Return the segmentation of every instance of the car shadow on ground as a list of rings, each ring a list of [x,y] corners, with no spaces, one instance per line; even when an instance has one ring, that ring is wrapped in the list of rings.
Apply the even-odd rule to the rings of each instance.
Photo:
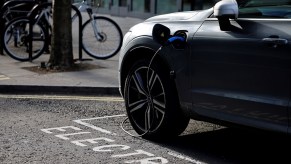
[[[207,163],[249,163],[290,163],[291,159],[288,154],[288,148],[290,148],[290,136],[262,131],[253,130],[249,129],[235,128],[221,128],[223,129],[213,130],[183,135],[169,141],[158,142],[160,145],[199,161]]]

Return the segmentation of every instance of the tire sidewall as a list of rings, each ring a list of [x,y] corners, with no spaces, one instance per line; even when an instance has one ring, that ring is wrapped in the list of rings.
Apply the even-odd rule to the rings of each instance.
[[[178,123],[179,121],[184,122],[182,119],[187,119],[184,121],[188,123],[187,118],[181,117],[179,116],[183,116],[180,109],[177,93],[175,87],[173,80],[170,79],[170,75],[168,70],[163,67],[158,65],[157,62],[153,62],[150,67],[159,77],[164,88],[165,98],[165,103],[166,109],[162,124],[161,124],[160,128],[155,131],[151,131],[145,134],[143,137],[151,139],[157,139],[165,137],[174,136],[175,136],[181,133],[181,131],[184,131],[185,127],[182,127],[182,130],[178,130],[175,133],[175,129],[171,129],[175,127],[175,123]],[[137,133],[141,134],[145,132],[143,131],[136,126],[128,110],[128,97],[129,95],[128,90],[130,83],[131,78],[134,72],[138,69],[142,67],[148,67],[149,65],[149,61],[147,60],[140,60],[134,64],[130,70],[128,75],[126,79],[124,92],[125,102],[126,109],[127,115],[132,126]]]

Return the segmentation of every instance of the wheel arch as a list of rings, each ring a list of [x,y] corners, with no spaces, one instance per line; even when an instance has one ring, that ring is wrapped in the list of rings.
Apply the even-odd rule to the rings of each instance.
[[[128,51],[123,58],[122,64],[120,68],[120,85],[120,89],[121,93],[125,99],[125,103],[129,119],[134,128],[137,132],[139,134],[146,138],[150,139],[170,137],[176,136],[180,134],[185,130],[188,125],[190,117],[184,113],[181,107],[180,98],[178,92],[176,83],[175,78],[172,78],[170,73],[173,69],[170,64],[163,51],[156,52],[157,50],[145,46],[141,46],[132,49]],[[144,87],[135,87],[136,82],[132,82],[133,76],[137,76],[140,81],[147,80],[146,77],[145,71],[139,71],[145,68],[151,61],[154,56],[154,58],[151,67],[155,71],[157,75],[159,80],[157,80],[161,87],[157,87],[155,91],[162,90],[162,94],[153,93],[153,95],[163,95],[164,102],[159,97],[156,102],[162,102],[158,104],[164,104],[160,110],[164,110],[166,112],[161,112],[164,116],[160,120],[159,124],[154,131],[146,131],[146,125],[143,129],[143,124],[139,123],[142,118],[135,118],[140,117],[140,113],[138,114],[131,114],[134,112],[129,112],[134,105],[139,104],[134,109],[135,112],[137,108],[144,109],[140,111],[146,111],[144,107],[145,105],[140,106],[140,103],[144,100],[149,101],[150,98],[146,96],[145,92],[148,92],[150,96],[152,92],[137,88],[146,88]],[[138,82],[138,86],[144,86],[147,82],[143,83]],[[158,53],[158,55],[154,54]]]
[[[121,94],[124,95],[124,88],[127,75],[129,73],[130,69],[135,62],[142,59],[151,60],[151,59],[155,54],[157,50],[155,50],[151,48],[143,46],[139,46],[132,49],[124,56],[121,68],[120,69],[120,86]],[[157,55],[154,60],[158,60],[162,67],[163,67],[168,71],[170,72],[171,68],[171,67],[165,58],[161,57],[164,55]],[[176,92],[177,90],[176,85],[174,79],[173,81],[175,88]]]

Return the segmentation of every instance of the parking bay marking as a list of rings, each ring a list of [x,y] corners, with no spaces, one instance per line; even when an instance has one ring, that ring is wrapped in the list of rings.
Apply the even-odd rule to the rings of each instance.
[[[119,158],[132,156],[139,155],[144,155],[148,157],[146,158],[135,160],[124,161],[124,163],[149,163],[147,162],[153,163],[157,162],[158,163],[166,163],[170,162],[166,159],[162,157],[158,157],[153,154],[150,153],[142,150],[134,150],[134,152],[133,153],[123,154],[117,154],[110,156],[113,158]],[[123,114],[118,115],[90,118],[85,119],[73,120],[73,121],[84,126],[91,128],[98,131],[102,133],[116,136],[117,134],[102,128],[93,125],[89,123],[86,122],[88,121],[105,119],[119,117],[124,117],[127,115]],[[111,145],[107,145],[99,146],[93,148],[93,151],[98,152],[110,152],[115,151],[111,148],[120,148],[120,150],[126,150],[130,149],[130,147],[126,145],[112,144]],[[111,139],[102,137],[100,138],[87,139],[81,140],[72,141],[70,142],[78,146],[83,146],[81,147],[88,146],[82,142],[87,142],[93,144],[99,143],[96,141],[100,141],[103,140],[111,143],[115,141]],[[205,163],[200,161],[189,157],[170,151],[167,154],[175,158],[189,162],[197,164],[202,164]],[[83,131],[80,128],[72,126],[66,126],[62,127],[59,127],[43,129],[40,130],[48,134],[52,134],[55,130],[63,132],[67,131],[64,129],[72,129],[78,131]],[[69,136],[79,135],[91,133],[92,132],[77,132],[79,133],[61,134],[56,135],[54,136],[64,140],[70,140]]]
[[[106,116],[102,117],[98,117],[85,119],[73,120],[75,122],[84,126],[86,126],[98,131],[103,133],[116,136],[118,134],[114,133],[113,133],[107,130],[93,125],[89,123],[83,121],[88,121],[102,119],[109,118],[120,117],[124,117],[127,115],[123,114],[122,114],[120,115]]]
[[[124,114],[120,114],[122,115],[117,115],[107,116],[91,118],[84,119],[74,120],[73,121],[79,124],[86,126],[103,133],[113,135],[118,135],[115,133],[113,133],[109,131],[93,125],[83,121],[86,121],[97,120],[111,118],[119,117],[123,117],[127,116]],[[168,152],[168,155],[184,160],[192,163],[199,164],[203,164],[204,162],[199,161],[183,155],[175,153],[176,152]]]
[[[117,152],[128,150],[131,148],[130,146],[117,144],[112,143],[114,140],[108,138],[102,137],[97,138],[85,139],[72,141],[70,142],[76,145],[84,147],[89,145],[84,144],[84,142],[92,144],[95,144],[102,140],[106,142],[111,142],[112,144],[108,145],[104,145],[95,147],[91,150],[102,153],[103,152],[115,152],[115,150],[120,150]],[[157,157],[153,154],[140,149],[138,149],[125,154],[114,154],[110,156],[113,158],[124,158],[135,156],[141,157],[139,156],[147,156],[141,159],[133,160],[126,160],[122,162],[127,163],[153,163],[151,164],[157,163],[161,164],[168,163],[168,160],[162,157]],[[43,129],[40,130],[48,134],[53,134],[53,131],[58,131],[65,132],[67,128],[68,129],[79,131],[83,129],[73,126],[65,126],[61,127],[59,127]],[[91,133],[92,132],[77,132],[79,133],[61,134],[56,135],[54,136],[64,140],[70,140],[69,136],[79,135]],[[124,116],[125,115],[117,115],[119,116],[100,117],[103,118],[108,118]],[[90,118],[92,119],[87,119],[81,120],[81,122],[85,120],[87,121],[90,120],[101,119],[99,118]],[[105,132],[102,129],[101,132]],[[105,133],[109,133],[106,130]],[[100,130],[99,128],[96,129]]]

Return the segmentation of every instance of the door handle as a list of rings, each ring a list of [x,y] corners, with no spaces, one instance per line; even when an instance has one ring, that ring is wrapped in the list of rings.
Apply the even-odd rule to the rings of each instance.
[[[263,38],[262,40],[264,43],[271,44],[275,46],[281,45],[285,45],[288,44],[288,40],[286,39],[278,38],[274,38],[270,37],[268,38]]]

